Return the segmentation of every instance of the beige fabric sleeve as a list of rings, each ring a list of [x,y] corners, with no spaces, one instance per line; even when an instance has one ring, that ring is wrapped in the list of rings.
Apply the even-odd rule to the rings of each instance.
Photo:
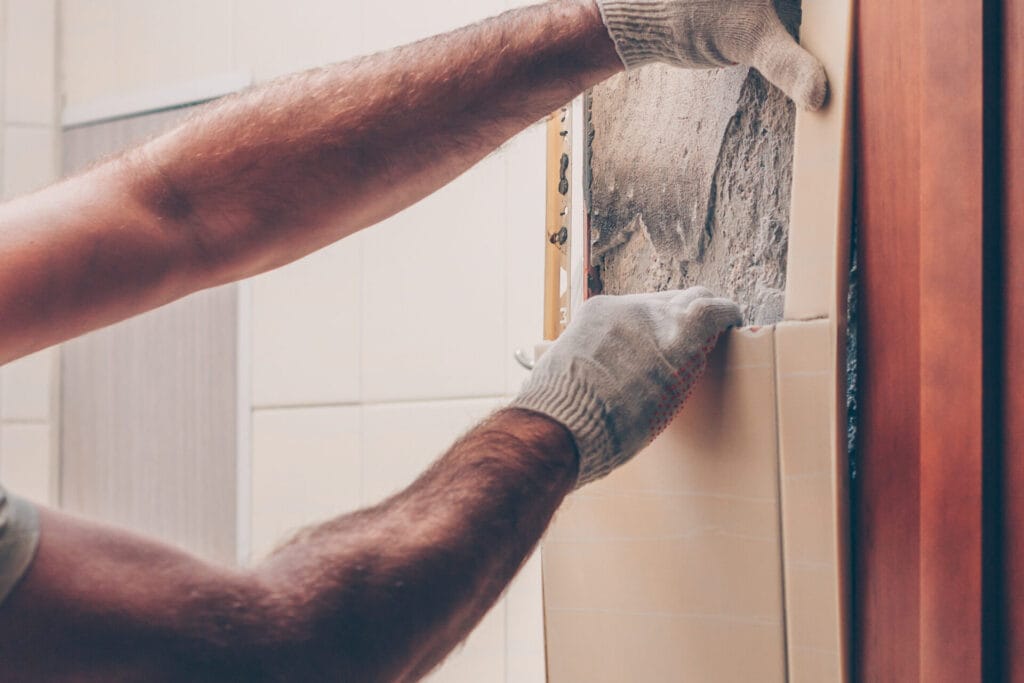
[[[36,551],[39,537],[39,524],[38,513],[34,505],[25,500],[10,495],[0,486],[0,603],[1,605],[25,573]]]

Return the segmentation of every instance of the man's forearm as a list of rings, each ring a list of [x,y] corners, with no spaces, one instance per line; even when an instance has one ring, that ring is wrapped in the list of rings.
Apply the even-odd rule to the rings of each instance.
[[[465,171],[510,137],[583,90],[622,68],[595,4],[590,0],[558,0],[511,12],[466,28],[393,50],[289,78],[231,99],[141,150],[140,159],[159,169],[153,188],[145,188],[162,211],[178,220],[193,219],[206,228],[210,247],[242,271],[221,273],[231,278],[253,269],[274,266],[381,220],[424,197]]]
[[[495,601],[539,539],[560,502],[577,481],[577,454],[570,434],[555,421],[524,411],[504,410],[473,430],[410,487],[380,505],[304,531],[251,573],[220,569],[148,540],[44,510],[40,546],[35,560],[0,612],[0,680],[91,681],[375,681],[414,680],[429,671],[467,634]]]
[[[0,209],[0,322],[0,362],[171,301],[199,289],[245,277],[289,262],[395,213],[452,180],[520,130],[582,91],[623,68],[592,0],[554,0],[394,50],[284,78],[213,104],[171,132],[77,178]]]
[[[299,631],[316,635],[304,647],[317,652],[337,653],[337,671],[348,671],[350,680],[417,680],[437,665],[473,628],[497,599],[538,541],[557,508],[576,482],[577,456],[570,434],[553,420],[523,411],[506,409],[473,430],[409,488],[380,505],[302,534],[273,557],[260,573],[276,593],[275,604],[301,607],[307,621]],[[312,680],[315,671],[299,672]]]

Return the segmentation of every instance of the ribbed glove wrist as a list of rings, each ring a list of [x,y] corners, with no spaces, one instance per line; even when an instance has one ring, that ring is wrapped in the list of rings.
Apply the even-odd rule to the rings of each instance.
[[[619,55],[627,69],[633,69],[656,61],[686,68],[711,68],[740,64],[752,65],[803,108],[815,110],[824,105],[828,89],[827,78],[821,63],[798,45],[779,19],[771,0],[596,0],[602,17]]]
[[[541,358],[512,406],[544,414],[565,426],[572,434],[580,456],[578,486],[602,477],[631,458],[658,435],[678,412],[705,367],[708,355],[721,332],[740,323],[740,313],[734,302],[713,298],[707,290],[696,288],[682,292],[592,298],[582,307],[565,333]]]
[[[691,32],[678,33],[677,28],[680,22],[679,14],[683,4],[678,2],[631,0],[605,0],[598,3],[602,16],[624,65],[630,70],[657,61],[687,68],[710,68],[735,64],[720,53],[697,33]],[[712,7],[715,3],[703,3]],[[688,13],[695,14],[691,8]]]
[[[580,459],[577,487],[606,475],[610,469],[607,464],[613,462],[619,447],[612,439],[610,425],[604,404],[587,385],[576,378],[555,375],[538,381],[530,381],[511,407],[529,410],[546,415],[567,427],[572,434],[580,455]]]

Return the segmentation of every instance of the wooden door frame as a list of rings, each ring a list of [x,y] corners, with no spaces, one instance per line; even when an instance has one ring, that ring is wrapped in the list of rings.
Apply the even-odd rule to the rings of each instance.
[[[1024,520],[1024,502],[1012,498],[1004,516],[1003,495],[1024,485],[1024,477],[1007,454],[1024,452],[1024,426],[1019,424],[1024,403],[1013,374],[1024,381],[1024,365],[1002,350],[1022,347],[1024,335],[1020,296],[1024,289],[1021,190],[1021,134],[1004,122],[1021,121],[1021,0],[989,0],[975,4],[953,0],[860,0],[857,9],[856,164],[861,283],[861,423],[853,495],[854,591],[854,679],[864,681],[1000,681],[1007,661],[1005,624],[1023,616],[1019,595],[1008,603],[1008,576],[1020,579],[1024,563],[1009,531]],[[1003,51],[1003,18],[1010,22]],[[1014,260],[1018,273],[1003,261],[1004,254]]]

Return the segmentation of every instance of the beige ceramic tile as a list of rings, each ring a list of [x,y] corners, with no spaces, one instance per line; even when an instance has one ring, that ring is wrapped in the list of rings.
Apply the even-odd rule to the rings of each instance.
[[[506,656],[505,645],[505,600],[500,600],[490,611],[462,645],[456,648],[435,672],[423,679],[431,683],[502,683],[506,680],[505,675]]]
[[[3,157],[3,196],[9,199],[40,188],[54,181],[57,176],[57,146],[56,131],[48,127],[11,125],[4,128]]]
[[[0,418],[7,421],[45,421],[50,418],[51,412],[52,389],[58,362],[58,349],[51,348],[10,363],[0,368],[0,383],[2,383],[3,400],[0,406]]]
[[[364,399],[373,402],[504,395],[506,382],[505,273],[505,162],[501,154],[492,156],[443,189],[408,210],[365,232],[362,342]]]
[[[542,577],[540,551],[536,551],[527,562],[510,585],[506,595],[507,611],[507,683],[545,683],[546,679]]]
[[[265,80],[285,73],[345,60],[362,53],[362,18],[364,2],[339,2],[335,0],[294,0],[288,3],[277,0],[248,0],[235,3],[235,68],[248,70],[257,81]]]
[[[356,407],[255,410],[252,425],[252,553],[254,560],[264,556],[292,533],[304,527],[359,508],[361,471],[360,460],[360,408]]]
[[[785,666],[775,404],[773,329],[766,328],[756,332],[732,332],[714,354],[708,372],[681,413],[665,433],[631,463],[609,477],[570,496],[543,546],[545,608],[550,681],[556,683],[615,681],[783,681]]]
[[[826,683],[845,680],[839,673],[844,670],[845,631],[841,619],[845,611],[842,598],[846,591],[843,577],[845,528],[845,498],[840,482],[845,481],[845,457],[838,457],[836,337],[835,326],[827,320],[804,323],[785,323],[776,330],[782,500],[790,677],[793,683]]]
[[[715,615],[662,612],[618,612],[595,610],[549,610],[546,614],[549,658],[548,680],[554,683],[621,683],[625,681],[649,683],[677,683],[684,681],[707,683],[742,683],[784,680],[784,665],[779,656],[780,644],[778,623],[756,619],[736,620]],[[643,581],[642,575],[631,580]]]
[[[850,156],[849,75],[852,17],[852,0],[816,0],[803,4],[801,43],[823,62],[830,79],[830,99],[824,111],[818,113],[798,112],[796,119],[791,218],[790,222],[785,315],[786,320],[803,320],[838,315],[840,298],[845,302],[845,290],[851,210],[850,202],[852,177]]]
[[[56,0],[7,0],[4,22],[4,34],[6,53],[4,79],[4,120],[9,123],[52,125],[55,121],[56,93]]]
[[[51,431],[49,425],[7,424],[0,427],[0,480],[5,488],[19,495],[39,503],[48,504],[53,502],[53,477]]]
[[[360,338],[361,236],[356,235],[293,264],[255,279],[252,287],[253,401],[256,407],[358,402],[360,395]]]
[[[517,137],[508,145],[506,152],[508,171],[506,206],[507,223],[506,280],[508,339],[505,355],[507,371],[507,393],[516,394],[529,373],[514,359],[515,350],[522,349],[531,355],[533,347],[543,338],[543,305],[545,237],[545,128],[538,123]]]
[[[363,414],[363,482],[364,504],[374,504],[406,487],[451,446],[464,433],[504,403],[503,399],[481,399],[465,401],[446,401],[371,405],[365,406]]]

